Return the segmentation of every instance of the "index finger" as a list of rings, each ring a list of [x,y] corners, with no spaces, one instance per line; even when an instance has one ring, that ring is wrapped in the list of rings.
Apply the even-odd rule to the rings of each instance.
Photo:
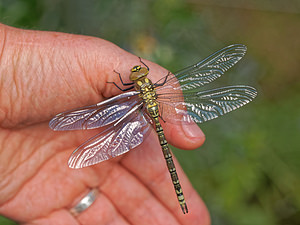
[[[3,51],[0,67],[0,74],[5,74],[0,81],[0,87],[2,91],[0,93],[0,125],[5,128],[22,126],[49,120],[54,115],[61,112],[83,106],[93,104],[120,93],[120,91],[113,85],[106,83],[113,81],[120,84],[119,77],[112,71],[117,70],[121,75],[126,83],[129,79],[130,68],[140,63],[138,57],[127,52],[107,41],[98,38],[54,32],[48,32],[24,30],[14,28],[0,24],[0,35],[5,37],[5,42],[2,47]],[[188,136],[184,131],[189,130],[190,126],[184,130],[177,126],[170,125],[166,129],[166,135],[172,144],[180,148],[185,148],[189,149],[197,147],[203,143],[204,135],[199,130],[193,133],[192,137]],[[167,70],[155,64],[144,60],[151,69],[150,78],[158,79],[167,74]]]

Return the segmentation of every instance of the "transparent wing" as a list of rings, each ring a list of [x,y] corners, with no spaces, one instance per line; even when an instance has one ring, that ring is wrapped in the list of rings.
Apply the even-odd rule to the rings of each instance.
[[[193,122],[200,123],[216,118],[234,110],[248,103],[256,97],[257,93],[255,89],[251,87],[247,86],[229,86],[227,87],[219,88],[211,90],[205,91],[197,91],[197,90],[189,92],[184,92],[184,96],[180,93],[166,93],[158,96],[158,99],[160,107],[160,112],[163,119],[168,122],[175,123],[189,123]]]
[[[80,168],[85,167],[96,164],[100,162],[120,155],[129,151],[142,143],[144,139],[148,134],[151,126],[149,122],[150,118],[143,112],[138,110],[133,113],[124,119],[123,123],[119,123],[115,126],[111,125],[97,135],[93,137],[84,143],[80,146],[74,151],[69,159],[68,163],[69,167],[74,168]]]
[[[123,117],[127,114],[141,102],[141,100],[138,95],[138,92],[134,91],[130,92],[127,92],[116,96],[101,102],[95,105],[88,106],[65,112],[59,114],[52,119],[49,123],[49,127],[54,130],[74,130],[91,129],[101,127],[113,123]]]
[[[239,44],[235,44],[226,47],[214,53],[203,60],[172,75],[168,75],[155,83],[158,85],[157,90],[163,91],[164,89],[173,88],[173,89],[189,90],[202,86],[211,82],[221,76],[229,69],[237,63],[245,54],[247,49],[245,45]],[[166,81],[163,86],[159,86],[159,84],[164,83]]]

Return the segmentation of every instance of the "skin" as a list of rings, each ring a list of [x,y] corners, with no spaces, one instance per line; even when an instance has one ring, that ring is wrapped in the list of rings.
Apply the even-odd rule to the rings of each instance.
[[[210,221],[207,209],[176,161],[176,166],[190,213],[185,215],[181,212],[159,144],[154,132],[138,147],[121,156],[90,167],[76,170],[68,168],[67,161],[73,150],[90,137],[102,130],[55,132],[49,129],[48,122],[55,115],[60,112],[96,103],[121,93],[115,86],[106,82],[115,82],[120,85],[119,77],[112,71],[120,72],[125,82],[129,82],[130,68],[140,64],[138,57],[126,52],[110,42],[98,38],[53,32],[46,32],[17,29],[0,24],[0,193],[0,214],[24,224],[66,224],[115,224],[119,225],[132,224],[208,225]],[[196,125],[184,126],[164,125],[166,137],[170,144],[182,149],[193,149],[203,145],[204,135]],[[93,205],[77,216],[73,216],[68,209],[76,205],[81,198],[87,194],[90,188],[97,188],[99,193]],[[167,70],[146,60],[142,60],[150,67],[149,78],[154,81],[167,74]]]

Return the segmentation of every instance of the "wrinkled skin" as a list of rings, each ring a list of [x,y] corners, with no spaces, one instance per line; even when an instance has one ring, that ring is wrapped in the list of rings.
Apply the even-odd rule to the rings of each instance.
[[[67,167],[67,160],[73,150],[85,140],[99,132],[100,130],[55,132],[48,128],[48,122],[57,113],[79,107],[93,104],[120,93],[114,85],[106,83],[113,81],[120,84],[119,78],[113,71],[119,71],[126,83],[131,68],[139,63],[138,58],[107,41],[92,37],[50,32],[23,30],[10,27],[0,24],[0,153],[0,214],[24,224],[53,224],[57,225],[80,224],[115,224],[119,225],[128,224],[146,225],[151,224],[167,224],[206,225],[210,224],[209,214],[204,204],[177,163],[176,166],[190,212],[185,215],[181,212],[157,138],[154,133],[150,134],[143,144],[124,155],[87,168],[74,170]],[[170,125],[165,127],[166,137],[172,145],[182,149],[193,149],[200,146],[204,141],[204,134],[195,126],[182,127]],[[98,188],[99,194],[93,205],[76,217],[68,211],[93,187]],[[166,70],[151,62],[144,60],[150,68],[150,78],[154,81],[167,74]]]

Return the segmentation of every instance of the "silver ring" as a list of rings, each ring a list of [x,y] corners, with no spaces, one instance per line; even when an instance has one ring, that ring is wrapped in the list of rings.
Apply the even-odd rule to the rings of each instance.
[[[92,205],[96,199],[98,192],[99,191],[95,188],[94,188],[85,196],[81,199],[77,205],[70,209],[70,211],[74,216],[78,216],[80,213],[84,211]]]

